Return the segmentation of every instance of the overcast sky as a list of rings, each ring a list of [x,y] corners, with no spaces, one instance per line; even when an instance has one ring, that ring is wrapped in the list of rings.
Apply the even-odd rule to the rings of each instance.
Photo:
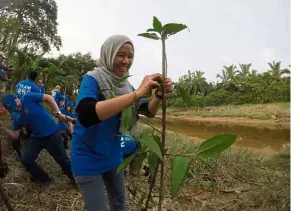
[[[152,26],[152,17],[157,16],[162,23],[172,22],[185,23],[190,29],[190,33],[186,30],[170,38],[167,42],[168,68],[168,75],[175,81],[189,70],[202,70],[209,81],[216,80],[217,73],[221,73],[222,66],[241,63],[253,63],[253,68],[261,72],[268,68],[268,62],[275,60],[282,61],[283,67],[287,67],[290,62],[290,0],[180,0],[176,1],[172,0],[93,0],[57,0],[59,8],[58,16],[59,28],[59,34],[62,38],[63,46],[60,52],[66,54],[78,52],[84,53],[91,52],[94,58],[98,59],[100,52],[100,47],[107,37],[114,34],[124,34],[131,38],[135,46],[135,59],[130,72],[133,76],[129,79],[133,85],[137,86],[146,74],[161,72],[161,42],[135,36],[139,33],[144,32]],[[56,51],[52,55],[59,55]]]

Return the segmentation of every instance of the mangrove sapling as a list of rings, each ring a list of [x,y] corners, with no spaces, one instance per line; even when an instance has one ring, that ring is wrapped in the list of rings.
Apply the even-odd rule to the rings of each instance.
[[[133,161],[138,169],[142,169],[142,163],[146,158],[151,170],[152,177],[150,181],[149,191],[144,206],[143,205],[144,199],[140,200],[137,206],[137,209],[148,210],[150,201],[153,203],[152,196],[153,189],[155,185],[156,178],[159,167],[161,165],[160,172],[159,198],[159,211],[162,211],[162,202],[164,198],[164,161],[166,153],[165,143],[166,139],[166,112],[167,104],[164,83],[167,77],[166,40],[171,36],[187,28],[187,25],[176,23],[170,23],[163,25],[161,23],[156,17],[153,17],[153,28],[148,29],[146,33],[142,33],[138,35],[147,38],[161,41],[162,45],[162,77],[163,81],[161,81],[162,101],[162,129],[161,134],[157,135],[154,132],[159,131],[151,125],[153,133],[151,133],[144,129],[138,134],[131,134],[133,126],[131,121],[132,115],[132,106],[126,108],[121,122],[122,128],[122,132],[129,132],[139,144],[138,147],[134,153],[122,161],[118,169],[118,173]],[[191,158],[195,158],[201,160],[207,167],[211,167],[211,164],[207,162],[207,159],[220,153],[230,147],[236,139],[236,135],[224,134],[215,136],[207,140],[197,147],[194,152],[180,155],[174,155],[167,152],[167,155],[174,156],[171,172],[171,196],[176,197],[182,185],[189,168],[191,162]],[[182,98],[187,101],[187,95]],[[182,93],[187,93],[182,90],[179,91]]]

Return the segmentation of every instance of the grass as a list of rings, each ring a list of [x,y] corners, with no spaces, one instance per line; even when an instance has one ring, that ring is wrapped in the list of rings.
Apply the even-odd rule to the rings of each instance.
[[[231,105],[221,106],[216,107],[194,108],[168,108],[168,114],[177,116],[184,115],[198,116],[207,117],[243,117],[253,119],[268,119],[281,118],[290,119],[290,102],[284,102],[282,103],[258,104]]]
[[[192,160],[190,171],[182,188],[177,198],[170,199],[170,170],[172,157],[168,156],[165,162],[166,168],[165,189],[166,197],[163,203],[163,210],[172,211],[184,211],[191,210],[204,211],[223,210],[227,211],[244,210],[284,211],[290,210],[289,200],[290,201],[289,189],[290,185],[289,176],[289,162],[290,154],[285,154],[277,155],[267,160],[259,155],[249,151],[233,148],[210,160],[213,166],[213,170],[207,169],[199,160]],[[3,180],[3,184],[6,193],[9,197],[12,204],[16,211],[29,211],[33,210],[46,211],[51,211],[55,210],[62,211],[82,211],[83,205],[80,193],[67,184],[68,180],[61,171],[59,167],[55,162],[45,151],[40,154],[38,161],[53,178],[55,182],[51,189],[44,190],[34,183],[30,182],[28,173],[24,169],[8,143],[5,140],[2,132],[1,136],[3,155],[4,160],[9,164],[9,172]],[[136,177],[128,176],[127,191],[127,199],[128,209],[132,211],[136,210],[136,205],[144,195],[141,192],[146,192],[148,187],[147,178],[143,177]],[[170,132],[167,136],[167,143],[168,152],[174,154],[180,154],[186,152],[191,152],[197,145],[185,137]],[[157,210],[157,198],[153,197],[151,210]],[[156,188],[153,193],[156,197],[158,191]]]

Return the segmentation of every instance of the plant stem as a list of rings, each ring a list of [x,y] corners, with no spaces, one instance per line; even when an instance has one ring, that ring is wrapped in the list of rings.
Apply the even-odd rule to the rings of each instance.
[[[145,210],[147,210],[149,205],[149,202],[152,196],[151,196],[153,189],[155,185],[156,179],[157,174],[159,165],[160,163],[160,161],[158,161],[157,167],[154,172],[153,179],[152,177],[151,183],[149,188],[149,192],[147,196],[147,199],[145,205]],[[160,199],[160,194],[159,197]]]
[[[155,128],[155,127],[148,123],[149,122],[141,118],[140,120],[141,120],[147,125],[152,128],[152,129],[160,134],[162,134],[162,132]]]
[[[162,71],[163,77],[162,96],[163,96],[162,103],[162,146],[161,152],[162,150],[162,157],[164,161],[165,137],[166,139],[166,92],[165,88],[164,83],[165,82],[167,77],[166,72],[166,54],[165,37],[162,37]],[[162,211],[162,202],[164,198],[164,162],[161,162],[160,182],[159,197],[159,206],[158,210],[161,211]]]

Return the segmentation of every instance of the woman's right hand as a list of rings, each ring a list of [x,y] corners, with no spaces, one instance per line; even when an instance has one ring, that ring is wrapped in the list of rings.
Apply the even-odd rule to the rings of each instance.
[[[154,88],[158,88],[160,85],[158,81],[162,81],[162,75],[158,73],[154,74],[145,76],[141,83],[139,87],[136,91],[137,97],[140,98],[149,95]]]

